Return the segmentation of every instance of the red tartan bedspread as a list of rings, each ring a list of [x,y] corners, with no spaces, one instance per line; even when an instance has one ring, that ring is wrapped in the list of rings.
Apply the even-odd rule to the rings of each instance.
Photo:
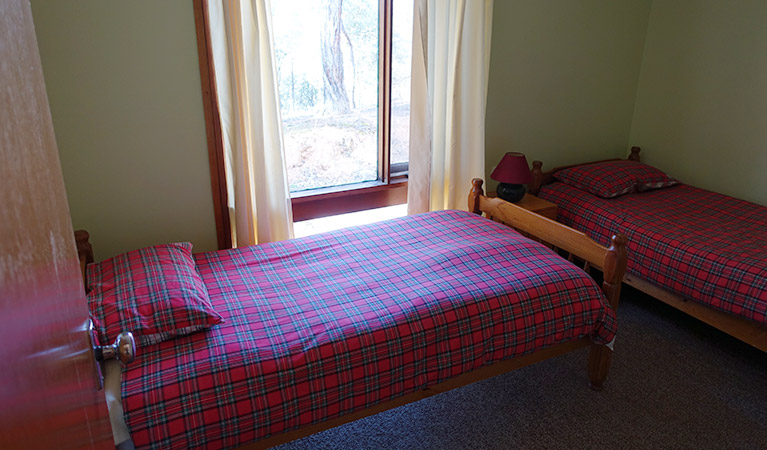
[[[639,277],[653,282],[686,298],[708,304],[718,309],[762,323],[767,323],[767,207],[684,184],[658,190],[624,195],[613,199],[603,199],[562,183],[557,182],[543,187],[539,196],[557,204],[559,208],[559,221],[584,232],[603,244],[619,229],[628,236],[628,270]]]
[[[526,353],[588,334],[597,342],[611,341],[616,330],[616,318],[597,285],[581,271],[542,246],[497,223],[464,211],[441,211],[289,241],[194,255],[214,307],[226,320],[209,331],[138,349],[138,358],[123,372],[123,401],[126,421],[138,448],[215,448],[230,447],[370,406],[431,385],[498,360]]]

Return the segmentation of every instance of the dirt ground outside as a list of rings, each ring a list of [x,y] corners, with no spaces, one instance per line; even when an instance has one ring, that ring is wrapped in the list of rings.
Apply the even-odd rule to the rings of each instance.
[[[316,115],[288,117],[283,119],[283,130],[289,186],[291,192],[377,180],[378,147],[377,109],[370,109],[354,112],[347,115]],[[407,104],[395,105],[392,111],[392,162],[408,162],[409,122],[409,108]]]

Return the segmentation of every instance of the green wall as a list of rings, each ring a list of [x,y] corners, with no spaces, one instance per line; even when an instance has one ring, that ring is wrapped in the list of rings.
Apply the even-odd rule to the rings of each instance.
[[[767,0],[656,0],[652,6],[630,142],[643,147],[643,160],[688,183],[767,205]]]
[[[176,240],[191,240],[199,251],[216,247],[192,7],[191,1],[33,0],[33,11],[74,226],[90,229],[99,259],[145,245]],[[493,40],[487,111],[487,167],[489,173],[505,151],[524,151],[530,160],[542,159],[547,167],[594,158],[615,157],[626,153],[640,64],[651,0],[616,2],[612,0],[516,0],[495,2]]]
[[[196,251],[216,249],[216,241],[192,2],[188,0],[66,0],[33,0],[32,7],[51,109],[74,228],[89,229],[98,260],[142,246],[174,241],[191,241]]]
[[[536,159],[544,161],[544,169],[564,164],[626,155],[630,146],[629,137],[651,0],[616,1],[612,0],[503,0],[494,3],[492,46],[486,125],[486,162],[488,175],[506,151],[519,151],[525,153],[529,162]],[[492,190],[496,183],[489,180]]]
[[[591,159],[625,156],[630,145],[644,146],[644,160],[687,182],[767,204],[767,186],[761,173],[767,169],[767,29],[767,3],[760,0],[729,2],[709,0],[506,0],[495,2],[486,132],[488,174],[505,151],[520,151],[545,162],[544,168]],[[74,227],[90,229],[99,259],[137,247],[176,240],[190,240],[198,251],[215,249],[216,242],[196,48],[192,2],[185,0],[33,0],[32,6]]]

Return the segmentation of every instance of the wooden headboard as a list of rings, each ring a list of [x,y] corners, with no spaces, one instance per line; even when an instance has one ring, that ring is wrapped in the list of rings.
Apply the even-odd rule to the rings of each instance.
[[[532,171],[533,177],[533,181],[530,183],[528,192],[534,195],[539,193],[541,186],[555,182],[553,174],[559,170],[580,165],[609,161],[615,161],[622,160],[619,158],[614,158],[610,159],[602,160],[556,167],[548,171],[544,172],[542,170],[542,162],[537,160],[533,161],[533,167]],[[639,147],[635,146],[631,148],[631,152],[627,159],[628,160],[640,162],[640,158],[639,154],[642,149]]]

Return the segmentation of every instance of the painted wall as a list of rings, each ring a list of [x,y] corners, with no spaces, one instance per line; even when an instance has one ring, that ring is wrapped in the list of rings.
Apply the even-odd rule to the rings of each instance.
[[[763,0],[680,0],[668,1],[656,0],[652,6],[630,142],[643,147],[643,160],[688,183],[767,205],[767,3]]]
[[[544,161],[544,169],[587,160],[625,156],[630,146],[629,137],[651,0],[620,1],[606,0],[505,0],[494,3],[493,31],[486,128],[486,162],[488,175],[506,151],[519,151],[525,153],[529,162],[538,159]],[[490,182],[492,190],[496,182]]]
[[[216,249],[216,242],[192,3],[187,0],[67,0],[33,0],[32,7],[52,115],[74,227],[90,230],[97,260],[143,246],[174,241],[192,241],[195,251]]]
[[[521,151],[551,167],[572,162],[625,155],[631,144],[645,147],[645,160],[688,182],[767,204],[767,187],[760,174],[767,166],[767,75],[766,2],[738,0],[736,11],[729,1],[699,0],[617,2],[610,0],[509,0],[495,2],[492,56],[487,111],[487,174],[506,151]],[[199,252],[216,246],[192,6],[190,1],[33,0],[32,6],[74,227],[90,229],[99,259],[145,245],[176,240],[191,240]],[[721,176],[718,166],[736,175]]]

